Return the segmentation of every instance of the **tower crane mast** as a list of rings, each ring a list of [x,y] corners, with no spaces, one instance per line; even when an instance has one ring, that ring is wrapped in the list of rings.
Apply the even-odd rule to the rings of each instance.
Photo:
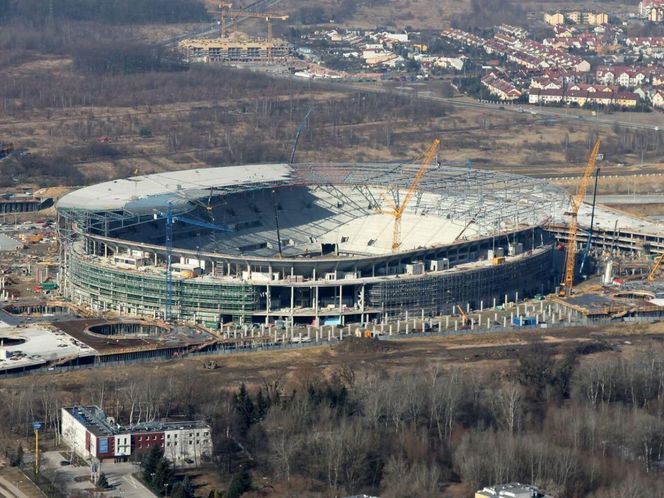
[[[226,232],[232,231],[232,229],[226,225],[209,223],[173,213],[172,205],[169,203],[166,212],[155,211],[153,216],[154,220],[165,219],[165,236],[166,258],[166,296],[164,310],[164,321],[170,321],[172,317],[173,289],[172,260],[173,254],[173,223],[178,222],[212,230],[216,230]]]
[[[575,270],[575,263],[577,251],[578,213],[586,194],[587,188],[594,170],[600,146],[600,140],[597,140],[590,156],[579,185],[576,195],[572,200],[570,212],[566,214],[570,216],[568,227],[568,237],[566,254],[564,278],[560,292],[561,296],[570,295],[573,287]]]
[[[385,212],[394,216],[394,222],[392,242],[391,248],[394,253],[400,248],[402,242],[401,237],[401,221],[403,213],[412,199],[420,183],[434,159],[440,145],[440,139],[435,139],[425,154],[424,159],[413,180],[403,200],[399,206],[395,202],[393,207]]]

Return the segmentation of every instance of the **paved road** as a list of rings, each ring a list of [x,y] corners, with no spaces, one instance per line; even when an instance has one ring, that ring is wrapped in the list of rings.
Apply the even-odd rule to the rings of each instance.
[[[430,91],[418,91],[411,87],[402,88],[398,87],[392,88],[387,88],[378,84],[366,84],[338,82],[334,85],[356,91],[367,91],[379,93],[394,93],[409,96],[428,101],[440,102],[451,106],[485,110],[485,111],[510,113],[536,116],[540,119],[544,118],[562,121],[592,124],[606,126],[612,126],[619,125],[626,128],[659,131],[660,127],[647,123],[641,123],[617,118],[625,114],[601,115],[595,116],[569,113],[551,108],[543,108],[528,106],[516,106],[486,103],[459,98],[450,98],[433,95]]]
[[[636,195],[628,194],[622,195],[597,195],[597,204],[609,204],[607,205],[616,204],[664,204],[664,195],[652,194],[640,194]]]
[[[104,462],[101,470],[107,477],[112,489],[108,491],[97,493],[98,498],[122,497],[127,498],[155,498],[155,495],[131,475],[139,470],[138,465],[131,462],[122,463]],[[60,462],[64,459],[59,451],[49,451],[43,453],[42,471],[57,482],[65,483],[67,493],[78,493],[95,488],[89,480],[90,470],[88,466],[77,466],[73,465],[61,466]]]
[[[0,475],[0,497],[5,498],[31,498],[24,493],[6,479]]]

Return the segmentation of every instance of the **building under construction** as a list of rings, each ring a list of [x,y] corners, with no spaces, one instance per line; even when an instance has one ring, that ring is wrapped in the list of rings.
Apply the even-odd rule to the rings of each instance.
[[[437,166],[405,164],[305,164],[250,165],[163,173],[103,183],[70,193],[58,202],[61,261],[60,282],[62,292],[73,301],[97,311],[115,310],[134,315],[192,321],[214,327],[227,322],[334,324],[388,320],[408,315],[450,313],[458,303],[479,307],[551,291],[558,283],[553,240],[543,225],[565,211],[570,202],[567,194],[536,179],[496,172]]]
[[[193,62],[216,63],[250,63],[271,62],[283,60],[291,54],[291,46],[287,42],[273,37],[272,20],[285,21],[290,17],[285,14],[262,12],[240,11],[231,11],[232,3],[220,3],[218,13],[220,17],[220,30],[219,37],[211,39],[204,38],[183,40],[179,45],[180,49],[184,52],[188,61]],[[245,34],[237,31],[228,34],[226,21],[228,17],[232,18],[233,28],[237,28],[238,23],[249,18],[260,19],[267,22],[267,35],[265,39],[249,37]]]
[[[270,41],[266,39],[250,38],[241,33],[235,33],[227,37],[210,39],[188,39],[181,41],[179,45],[188,61],[193,62],[216,63],[226,62],[237,63],[251,63],[283,60],[291,54],[291,45],[281,39],[274,39]]]

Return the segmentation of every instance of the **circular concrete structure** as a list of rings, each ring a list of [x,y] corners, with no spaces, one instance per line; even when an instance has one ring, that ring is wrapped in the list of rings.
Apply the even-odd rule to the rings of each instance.
[[[495,172],[441,166],[431,167],[402,215],[400,233],[395,228],[394,206],[400,206],[419,165],[418,164],[275,164],[238,166],[162,173],[103,183],[75,191],[58,201],[62,289],[69,298],[98,310],[113,309],[134,315],[161,317],[170,309],[172,317],[215,325],[221,322],[286,320],[304,323],[335,323],[448,312],[457,304],[486,305],[519,295],[548,291],[554,283],[551,240],[542,225],[567,208],[569,198],[564,192],[535,179]],[[172,256],[170,278],[166,272],[169,249]],[[166,240],[171,217],[172,240]]]

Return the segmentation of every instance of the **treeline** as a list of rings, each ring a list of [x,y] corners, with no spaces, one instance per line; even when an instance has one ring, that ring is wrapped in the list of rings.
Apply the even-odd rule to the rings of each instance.
[[[75,66],[78,70],[95,75],[111,75],[153,72],[165,72],[184,71],[188,69],[188,65],[182,62],[178,55],[163,47],[134,42],[116,43],[102,43],[89,46],[84,45],[73,52]]]
[[[390,0],[342,0],[335,2],[329,2],[326,6],[320,5],[306,5],[299,8],[293,16],[293,20],[297,23],[307,25],[327,23],[332,20],[337,23],[346,21],[351,19],[357,14],[357,10],[365,6],[371,8],[384,4],[389,3]]]
[[[76,21],[93,21],[101,23],[116,24],[176,23],[201,21],[209,19],[209,15],[202,1],[198,0],[0,0],[0,20],[9,20],[13,19],[41,23],[51,19],[66,19]]]
[[[44,84],[29,80],[7,88],[6,101],[19,103],[26,110],[35,107],[74,107],[83,105],[115,107],[144,103],[135,112],[113,116],[88,114],[72,120],[55,120],[45,126],[48,135],[61,145],[55,146],[47,157],[19,156],[2,164],[12,173],[1,181],[8,182],[38,178],[46,185],[102,181],[103,177],[88,176],[84,178],[77,172],[78,164],[93,161],[112,161],[117,164],[112,176],[119,177],[131,173],[134,169],[120,166],[117,160],[142,158],[158,145],[161,155],[194,154],[195,158],[211,166],[233,164],[288,161],[297,125],[309,108],[313,108],[308,127],[302,132],[298,157],[303,158],[310,152],[333,148],[367,147],[374,150],[389,149],[398,157],[416,157],[418,152],[411,149],[423,140],[433,139],[436,131],[421,128],[442,118],[448,113],[444,106],[401,95],[361,93],[318,100],[312,97],[307,83],[284,80],[271,81],[255,73],[241,73],[221,68],[195,66],[188,72],[122,75],[105,77],[99,85],[84,86],[88,79],[72,78],[70,85],[48,85],[40,92],[30,90],[31,86]],[[186,98],[208,100],[209,105],[165,113],[155,106],[180,101]],[[52,164],[51,179],[46,164]]]
[[[208,464],[215,466],[226,487],[217,491],[256,489],[264,493],[288,490],[288,494],[313,497],[365,493],[391,498],[444,496],[451,485],[468,495],[481,486],[516,480],[536,484],[557,498],[596,497],[664,497],[664,478],[660,469],[664,456],[664,349],[660,346],[624,357],[618,352],[603,352],[601,356],[586,356],[593,348],[557,357],[536,348],[524,351],[521,359],[505,370],[443,368],[440,364],[421,365],[417,371],[387,372],[378,364],[357,367],[343,364],[327,376],[310,367],[264,374],[259,387],[229,390],[221,374],[191,367],[185,377],[146,367],[142,372],[108,373],[93,370],[78,386],[31,383],[28,387],[5,383],[0,390],[0,417],[5,450],[14,451],[17,435],[29,435],[31,419],[44,420],[49,431],[57,428],[60,405],[74,403],[99,403],[117,420],[136,422],[172,416],[189,418],[202,417],[213,425],[214,457]]]
[[[471,0],[470,4],[471,12],[457,16],[452,22],[452,26],[456,28],[472,31],[478,29],[489,28],[504,23],[515,25],[525,25],[527,22],[526,12],[520,3],[513,3],[508,0]]]

